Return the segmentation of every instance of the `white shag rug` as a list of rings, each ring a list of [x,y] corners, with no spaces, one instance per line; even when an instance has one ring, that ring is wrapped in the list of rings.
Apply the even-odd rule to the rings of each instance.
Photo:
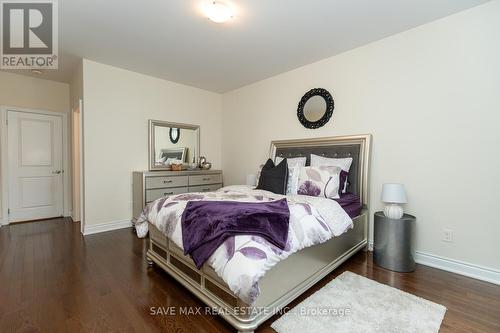
[[[321,289],[287,312],[270,326],[279,333],[312,332],[319,333],[328,332],[373,332],[388,333],[413,332],[417,333],[432,332],[438,332],[446,311],[446,307],[347,271],[330,282]]]

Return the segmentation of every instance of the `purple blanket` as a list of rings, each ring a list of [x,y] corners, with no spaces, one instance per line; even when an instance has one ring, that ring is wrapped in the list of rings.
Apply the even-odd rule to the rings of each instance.
[[[282,250],[285,248],[288,235],[290,213],[286,199],[259,203],[249,202],[223,201],[189,201],[184,211],[181,222],[184,253],[191,255],[191,257],[199,270],[204,263],[227,238],[236,235],[256,235],[264,238]]]

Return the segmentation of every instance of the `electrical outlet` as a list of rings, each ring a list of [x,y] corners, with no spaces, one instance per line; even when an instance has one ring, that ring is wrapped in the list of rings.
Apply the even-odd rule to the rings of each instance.
[[[442,241],[447,242],[453,242],[453,231],[450,229],[443,229],[443,236]]]

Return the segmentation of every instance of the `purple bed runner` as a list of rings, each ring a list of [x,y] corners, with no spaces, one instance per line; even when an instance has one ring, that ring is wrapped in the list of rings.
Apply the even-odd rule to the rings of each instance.
[[[285,248],[288,235],[290,213],[286,199],[259,203],[249,202],[223,201],[189,201],[184,211],[181,222],[184,253],[191,256],[196,266],[199,270],[204,263],[227,238],[237,235],[256,235],[264,238],[282,250]]]
[[[361,211],[363,206],[358,195],[353,194],[348,192],[341,195],[339,199],[335,199],[351,218],[355,218],[359,215]]]

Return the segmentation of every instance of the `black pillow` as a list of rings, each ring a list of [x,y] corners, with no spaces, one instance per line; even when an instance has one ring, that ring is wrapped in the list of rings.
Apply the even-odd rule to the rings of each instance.
[[[285,157],[276,167],[272,160],[268,159],[261,171],[259,180],[258,185],[256,189],[266,190],[272,192],[276,194],[286,194],[287,183],[288,179],[288,169],[287,160]]]

